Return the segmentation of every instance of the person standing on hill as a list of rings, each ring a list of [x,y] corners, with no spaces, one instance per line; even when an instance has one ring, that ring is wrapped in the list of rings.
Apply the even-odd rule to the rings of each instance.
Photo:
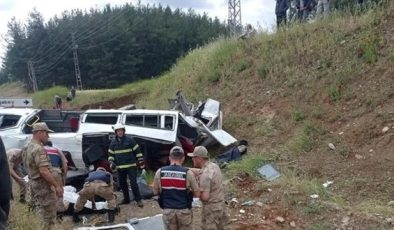
[[[163,167],[156,172],[153,184],[153,191],[155,195],[159,195],[159,204],[163,211],[163,220],[166,230],[186,230],[193,229],[192,225],[193,223],[193,215],[191,210],[193,197],[199,197],[200,194],[197,182],[193,172],[182,166],[185,158],[184,152],[181,147],[175,146],[170,151],[169,159],[171,165]]]
[[[316,13],[318,17],[327,17],[329,14],[330,9],[330,5],[329,0],[318,0],[317,4],[317,8]]]
[[[277,28],[279,28],[284,25],[287,24],[287,11],[289,7],[288,4],[287,0],[276,0],[276,5],[275,12],[277,20]]]
[[[23,156],[23,162],[28,172],[30,180],[31,192],[36,205],[41,225],[41,229],[45,230],[49,230],[53,228],[56,215],[56,206],[57,198],[63,196],[63,187],[59,185],[53,175],[53,169],[51,165],[47,154],[43,146],[43,143],[47,142],[49,137],[48,133],[53,131],[49,129],[45,122],[38,122],[33,125],[33,135],[32,140],[28,143],[26,152]],[[52,187],[56,190],[54,194]]]
[[[129,187],[127,181],[127,177],[129,177],[130,181],[131,188],[138,206],[142,208],[143,206],[142,199],[137,182],[137,176],[138,170],[137,166],[143,169],[144,165],[143,155],[137,142],[132,138],[125,136],[125,126],[121,124],[114,125],[114,131],[116,136],[110,144],[108,152],[109,154],[108,160],[113,166],[115,165],[118,172],[119,178],[119,183],[123,193],[124,197],[122,204],[129,204],[130,202]]]
[[[75,99],[76,95],[76,90],[74,86],[72,86],[70,90],[71,98],[73,101]]]
[[[194,167],[201,169],[199,170],[192,169],[194,173],[199,175],[200,199],[202,202],[202,212],[201,216],[202,220],[202,230],[223,230],[228,228],[228,218],[224,201],[224,197],[223,178],[219,166],[211,162],[210,162],[207,149],[203,146],[196,146],[193,152],[186,154],[190,157],[192,157]]]
[[[62,98],[60,96],[56,95],[55,95],[54,99],[55,103],[55,108],[58,109],[62,109]]]

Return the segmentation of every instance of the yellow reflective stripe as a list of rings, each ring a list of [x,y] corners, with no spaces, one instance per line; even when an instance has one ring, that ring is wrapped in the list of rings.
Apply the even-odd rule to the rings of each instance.
[[[115,154],[129,153],[133,151],[130,147],[130,149],[116,150],[112,153]]]
[[[107,151],[111,154],[114,154],[114,151],[110,149]]]
[[[140,153],[135,156],[138,158],[143,157],[143,155],[144,154]]]
[[[112,157],[108,157],[108,161],[114,161],[115,160],[114,157],[110,156]]]
[[[136,163],[132,164],[122,165],[117,166],[117,168],[123,169],[124,168],[128,168],[134,166],[136,166]]]
[[[139,149],[139,145],[137,144],[133,147],[133,151],[137,150],[138,147]]]

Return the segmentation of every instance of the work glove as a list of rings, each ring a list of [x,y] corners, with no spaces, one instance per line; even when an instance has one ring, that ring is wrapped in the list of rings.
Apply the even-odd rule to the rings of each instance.
[[[146,168],[145,167],[144,161],[141,157],[139,160],[138,158],[137,166],[142,169]]]
[[[110,167],[113,171],[114,170],[116,169],[116,165],[113,161],[109,161],[110,165]]]

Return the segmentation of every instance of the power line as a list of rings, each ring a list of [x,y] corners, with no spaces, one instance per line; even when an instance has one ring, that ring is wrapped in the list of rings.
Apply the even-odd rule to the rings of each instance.
[[[96,28],[86,32],[82,33],[75,37],[75,40],[80,43],[85,40],[89,39],[95,35],[101,32],[104,32],[104,27],[106,27],[110,26],[128,12],[124,11],[126,10],[121,10],[120,13],[116,14],[112,16],[106,20],[104,19]]]

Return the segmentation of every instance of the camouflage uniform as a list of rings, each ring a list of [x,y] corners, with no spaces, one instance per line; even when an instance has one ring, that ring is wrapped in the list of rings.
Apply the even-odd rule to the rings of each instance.
[[[57,199],[56,195],[49,185],[41,176],[39,170],[40,167],[49,167],[50,172],[53,173],[53,170],[51,166],[46,152],[41,144],[34,140],[32,140],[28,145],[26,150],[26,154],[23,155],[23,161],[28,171],[29,176],[30,180],[31,189],[31,193],[36,205],[41,224],[41,229],[50,229],[53,227],[56,216],[56,203]]]
[[[65,175],[62,168],[63,166],[63,162],[64,162],[68,163],[63,153],[58,149],[54,147],[48,146],[44,146],[44,148],[48,156],[51,163],[52,169],[52,174],[55,180],[58,185],[63,186],[65,185]],[[63,199],[62,197],[58,197],[56,206],[57,208],[57,212],[64,212],[65,210]],[[56,158],[52,161],[54,154]]]
[[[189,209],[163,209],[163,220],[166,230],[189,230],[193,229],[193,212]],[[197,181],[193,173],[189,170],[186,177],[186,187],[193,191],[197,191],[199,190]],[[161,190],[160,181],[160,174],[161,170],[159,169],[156,173],[154,178],[153,187],[154,190],[158,190],[156,192],[157,194]]]
[[[222,175],[219,167],[215,164],[211,162],[207,161],[204,165],[201,170],[201,175],[199,176],[200,188],[200,192],[209,191],[209,197],[208,201],[202,202],[202,230],[220,230],[225,229],[228,225],[228,218],[227,214],[225,210],[226,209],[224,201],[224,191],[222,183]]]
[[[94,200],[94,196],[97,195],[105,199],[108,203],[108,209],[111,210],[115,210],[116,206],[116,197],[113,192],[113,184],[111,179],[111,183],[107,184],[106,182],[98,180],[94,180],[96,181],[87,182],[85,183],[83,188],[79,193],[79,197],[75,205],[75,212],[80,212],[83,208],[83,207],[88,199]]]
[[[60,168],[53,168],[53,170],[52,174],[56,181],[56,183],[62,186],[64,186],[64,178],[62,172]],[[63,202],[63,198],[58,196],[56,204],[56,208],[57,212],[64,212],[65,210],[64,204]]]
[[[22,150],[20,149],[11,149],[7,151],[8,162],[10,170],[12,168],[19,176],[23,177],[23,174],[20,167],[22,162]],[[14,177],[14,180],[18,183],[19,187],[20,197],[20,201],[25,200],[26,187],[26,183],[25,183],[21,185],[18,181],[16,181]]]

